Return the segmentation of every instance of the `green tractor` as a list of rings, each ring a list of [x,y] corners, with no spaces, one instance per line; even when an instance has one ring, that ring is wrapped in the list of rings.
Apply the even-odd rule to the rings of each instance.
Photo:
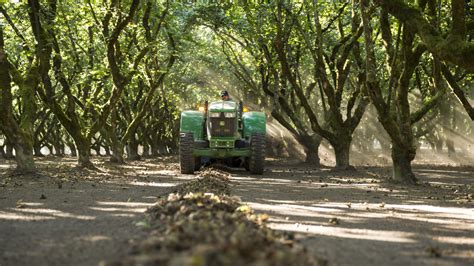
[[[233,167],[244,167],[253,174],[262,175],[264,170],[265,150],[266,118],[264,112],[246,112],[243,106],[242,102],[238,103],[231,101],[216,101],[199,108],[199,111],[188,110],[181,113],[180,128],[180,145],[179,149],[181,173],[186,174],[192,174],[199,169],[203,164],[207,164],[219,161]]]

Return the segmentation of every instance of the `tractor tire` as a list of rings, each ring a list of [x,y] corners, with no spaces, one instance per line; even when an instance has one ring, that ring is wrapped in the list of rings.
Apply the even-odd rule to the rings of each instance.
[[[265,155],[266,145],[265,134],[256,133],[251,135],[250,142],[251,155],[250,155],[248,163],[248,168],[251,174],[263,175],[264,170]]]
[[[194,141],[193,134],[191,133],[183,133],[180,135],[179,152],[180,165],[181,173],[184,174],[194,174],[195,168],[195,159],[193,155]]]
[[[199,171],[201,167],[201,157],[194,157],[194,171]]]

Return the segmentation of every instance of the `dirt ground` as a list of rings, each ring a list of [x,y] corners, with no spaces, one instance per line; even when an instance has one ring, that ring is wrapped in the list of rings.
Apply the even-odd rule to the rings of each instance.
[[[332,265],[474,265],[474,166],[461,167],[424,165],[414,166],[421,185],[408,187],[389,183],[385,181],[391,170],[387,167],[358,166],[356,172],[334,171],[330,168],[313,168],[308,165],[269,160],[263,177],[253,176],[242,170],[231,169],[232,194],[238,196],[258,212],[264,212],[270,215],[269,226],[277,230],[294,231],[299,240],[313,254],[326,259]],[[169,191],[176,185],[195,177],[180,174],[176,158],[148,159],[120,166],[106,163],[104,158],[95,159],[99,172],[74,168],[74,159],[48,157],[37,160],[40,170],[37,176],[15,176],[11,169],[14,165],[12,161],[0,160],[0,265],[97,265],[100,261],[115,259],[128,252],[131,242],[142,237],[146,231],[141,226],[145,209],[155,201],[157,196]]]

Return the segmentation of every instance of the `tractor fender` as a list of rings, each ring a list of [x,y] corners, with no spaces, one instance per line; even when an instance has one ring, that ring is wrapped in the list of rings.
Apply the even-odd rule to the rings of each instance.
[[[242,115],[243,126],[243,134],[244,138],[249,139],[252,134],[257,133],[266,134],[266,117],[264,113],[262,112],[247,112]]]
[[[203,139],[204,137],[203,133],[205,117],[204,119],[204,113],[199,111],[195,111],[189,110],[188,111],[184,111],[181,113],[180,126],[180,133],[193,133],[194,139],[195,140]]]

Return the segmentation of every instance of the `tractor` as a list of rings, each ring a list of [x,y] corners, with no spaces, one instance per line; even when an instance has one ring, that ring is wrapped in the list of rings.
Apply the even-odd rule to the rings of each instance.
[[[180,128],[180,133],[179,154],[181,173],[186,174],[192,174],[200,169],[201,165],[221,162],[232,167],[243,167],[251,173],[259,175],[263,174],[264,166],[266,145],[265,141],[266,129],[266,115],[262,112],[250,112],[243,106],[242,102],[226,101],[218,101],[209,103],[206,101],[204,106],[198,108],[200,110],[186,110],[181,113]]]

